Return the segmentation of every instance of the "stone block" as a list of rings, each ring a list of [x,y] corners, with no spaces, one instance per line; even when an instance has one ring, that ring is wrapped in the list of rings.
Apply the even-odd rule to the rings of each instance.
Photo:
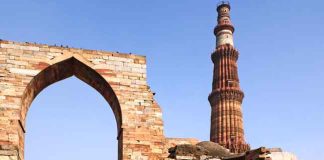
[[[23,69],[17,68],[10,68],[9,71],[10,73],[19,74],[30,76],[34,76],[38,74],[40,71],[40,70]]]

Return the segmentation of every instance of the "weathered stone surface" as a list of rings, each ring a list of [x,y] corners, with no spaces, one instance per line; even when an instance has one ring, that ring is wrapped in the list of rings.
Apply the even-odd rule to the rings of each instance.
[[[213,142],[209,142],[205,141],[206,142],[201,142],[194,145],[192,144],[180,144],[170,148],[168,153],[170,153],[168,157],[172,159],[191,159],[191,160],[195,159],[199,160],[212,159],[220,159],[225,157],[234,156],[227,149]]]
[[[203,141],[205,142],[201,142],[196,145],[199,146],[207,150],[209,156],[222,157],[230,156],[231,154],[228,149],[227,149],[216,143],[208,141]]]
[[[170,152],[169,159],[172,160],[185,160],[183,159],[190,160],[297,160],[297,158],[293,153],[284,152],[280,149],[268,149],[264,147],[260,147],[260,148],[248,151],[245,153],[236,154],[238,153],[231,153],[225,148],[216,143],[210,142],[204,141],[206,142],[200,142],[195,145],[189,144],[182,144],[174,146],[169,149],[169,154]]]
[[[179,156],[190,156],[198,158],[203,155],[207,155],[208,153],[208,151],[204,148],[196,145],[182,144],[180,145],[178,145],[169,149],[170,156],[168,157],[173,158],[175,158]]]

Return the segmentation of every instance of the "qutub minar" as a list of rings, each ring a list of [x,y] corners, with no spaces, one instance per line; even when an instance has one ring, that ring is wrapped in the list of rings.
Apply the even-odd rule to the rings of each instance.
[[[249,145],[245,142],[242,112],[241,106],[244,95],[240,88],[239,82],[237,62],[239,53],[234,47],[234,43],[233,38],[234,28],[231,22],[230,13],[230,7],[229,3],[222,3],[217,7],[218,17],[218,23],[214,30],[214,33],[216,37],[216,48],[212,55],[212,60],[214,64],[212,91],[209,97],[212,112],[211,115],[211,123],[210,140],[219,144],[229,149],[234,153],[241,153],[249,150],[250,149]]]
[[[71,76],[75,76],[95,89],[104,97],[112,110],[116,119],[118,147],[118,160],[125,160],[297,160],[293,154],[285,152],[278,148],[268,148],[262,147],[252,150],[245,140],[244,133],[242,110],[242,102],[244,95],[239,84],[237,61],[239,53],[234,47],[233,35],[234,29],[230,17],[230,4],[224,2],[217,6],[218,18],[218,23],[214,31],[216,38],[216,48],[211,57],[214,64],[212,91],[209,96],[209,100],[211,107],[211,118],[210,141],[202,141],[192,138],[170,138],[165,136],[161,108],[155,99],[154,94],[147,83],[146,64],[146,57],[134,54],[82,49],[31,43],[24,43],[2,40],[0,38],[0,160],[25,160],[25,146],[26,122],[27,113],[35,97],[46,87]],[[110,153],[104,153],[102,159],[108,159],[105,155]]]

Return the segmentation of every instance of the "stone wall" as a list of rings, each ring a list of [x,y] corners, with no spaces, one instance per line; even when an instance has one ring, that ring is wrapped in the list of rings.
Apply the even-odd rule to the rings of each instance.
[[[146,79],[146,58],[139,55],[100,51],[61,47],[27,43],[20,43],[0,40],[0,160],[24,160],[24,145],[25,121],[30,105],[39,92],[46,87],[58,81],[62,80],[71,76],[75,76],[94,88],[104,97],[114,113],[118,132],[116,136],[118,140],[119,159],[148,159],[152,160],[157,159],[164,159],[167,154],[167,147],[171,146],[186,140],[174,139],[165,139],[163,131],[163,125],[161,109],[154,99],[153,94],[148,85]]]

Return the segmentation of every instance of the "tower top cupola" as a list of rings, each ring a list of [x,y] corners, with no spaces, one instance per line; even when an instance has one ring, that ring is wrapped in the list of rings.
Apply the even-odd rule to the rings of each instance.
[[[234,28],[231,21],[230,12],[231,7],[229,2],[223,1],[219,3],[217,7],[218,16],[217,21],[217,25],[214,30],[214,33],[217,38],[217,44],[216,46],[224,45],[225,44],[229,44],[233,46],[234,46],[233,38]]]
[[[220,12],[222,10],[220,9],[226,7],[229,11],[231,9],[230,4],[228,1],[223,1],[219,2],[219,4],[217,6],[217,12]]]

